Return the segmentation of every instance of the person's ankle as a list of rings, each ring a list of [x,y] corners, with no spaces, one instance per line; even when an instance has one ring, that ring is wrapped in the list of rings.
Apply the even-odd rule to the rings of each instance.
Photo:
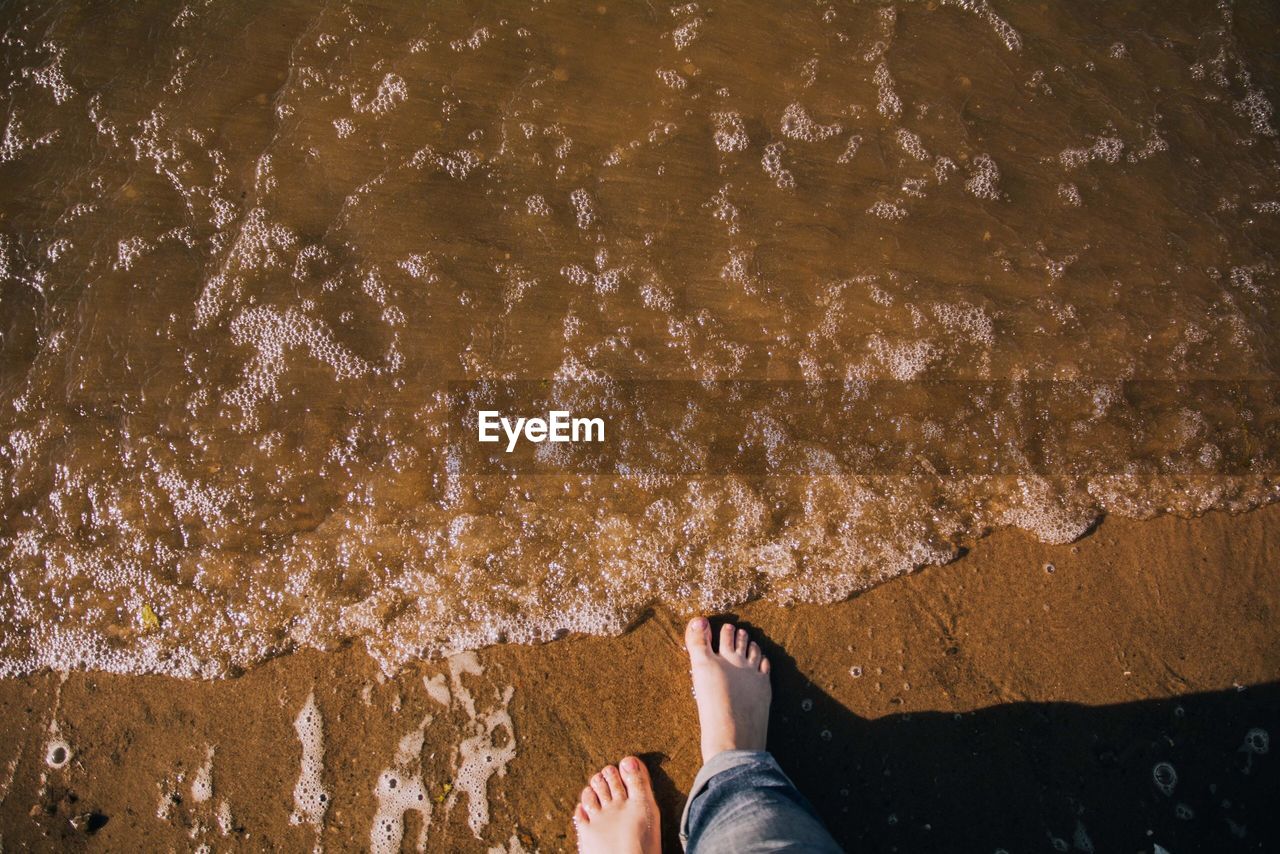
[[[701,748],[704,764],[716,755],[728,751],[747,751],[758,752],[766,750],[766,743],[762,740],[739,738],[735,735],[730,737],[708,738],[702,742]]]

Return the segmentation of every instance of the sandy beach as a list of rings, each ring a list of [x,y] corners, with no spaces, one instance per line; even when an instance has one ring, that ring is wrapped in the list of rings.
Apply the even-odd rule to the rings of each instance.
[[[1280,731],[1280,75],[1280,3],[1253,0],[1015,2],[1011,0],[401,2],[17,0],[0,4],[0,719],[0,851],[564,852],[576,849],[570,814],[590,774],[635,752],[654,774],[667,851],[679,851],[676,820],[703,757],[682,629],[695,614],[746,626],[772,662],[771,751],[849,852],[1219,852],[1280,850],[1280,772],[1269,739]],[[760,746],[766,681],[755,653],[696,661],[710,752]],[[585,832],[612,839],[651,830],[652,805],[639,798],[592,825]]]
[[[1280,727],[1280,563],[1276,559],[1280,507],[1238,516],[1212,514],[1196,520],[1108,521],[1073,546],[1047,547],[1007,530],[982,540],[961,560],[894,581],[838,605],[784,608],[756,602],[735,615],[762,635],[777,666],[770,747],[849,850],[906,851],[1195,851],[1267,851],[1280,837],[1273,797],[1280,779],[1274,756],[1246,743],[1250,730]],[[358,850],[371,845],[380,773],[421,780],[426,814],[413,807],[403,814],[405,851],[422,840],[426,851],[570,851],[574,846],[568,815],[582,782],[601,765],[636,751],[656,773],[668,850],[678,850],[673,823],[698,763],[697,733],[677,615],[657,610],[620,638],[573,637],[535,647],[501,646],[480,651],[471,667],[445,662],[410,667],[386,681],[359,647],[283,656],[232,680],[204,683],[163,678],[48,674],[0,683],[4,749],[0,801],[5,850],[194,850]],[[304,753],[294,721],[312,693],[324,723],[321,780],[329,796],[320,827],[290,822]],[[492,762],[463,779],[459,745],[478,735]],[[56,771],[45,762],[52,731],[69,746],[70,760]],[[420,750],[396,768],[397,747],[427,721]],[[1171,762],[1178,780],[1168,796],[1153,781],[1153,767]]]

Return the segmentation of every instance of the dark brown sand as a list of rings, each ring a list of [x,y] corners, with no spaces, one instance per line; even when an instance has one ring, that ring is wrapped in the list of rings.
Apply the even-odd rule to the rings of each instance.
[[[1145,521],[1108,520],[1076,545],[1049,548],[1013,531],[991,535],[958,562],[893,581],[839,605],[786,608],[756,602],[736,615],[765,639],[777,673],[770,745],[849,850],[1046,851],[1166,851],[1275,850],[1280,838],[1274,800],[1280,784],[1275,755],[1242,748],[1251,728],[1280,731],[1280,506],[1243,515]],[[321,840],[326,851],[368,848],[378,775],[429,713],[420,767],[433,812],[425,841],[429,851],[573,850],[569,810],[586,776],[603,764],[636,751],[655,769],[670,851],[681,798],[699,763],[697,731],[681,642],[681,616],[659,611],[618,638],[570,638],[535,648],[502,646],[478,654],[484,674],[462,676],[482,720],[509,684],[517,754],[487,785],[490,814],[478,840],[468,825],[468,800],[445,792],[473,716],[430,699],[423,678],[449,671],[443,663],[426,664],[382,681],[360,648],[279,658],[234,680],[208,683],[77,673],[0,682],[0,820],[4,849],[145,850],[310,850],[316,840],[311,826],[289,822],[302,751],[292,723],[312,690],[326,727],[323,781],[331,796]],[[51,719],[74,753],[66,768],[51,771],[44,762]],[[195,798],[190,784],[215,747],[208,800]],[[1179,779],[1168,796],[1153,783],[1154,766],[1171,762]],[[418,841],[419,816],[410,812],[404,842],[407,851]],[[215,814],[225,800],[232,819],[224,834]],[[178,793],[158,818],[165,784]]]

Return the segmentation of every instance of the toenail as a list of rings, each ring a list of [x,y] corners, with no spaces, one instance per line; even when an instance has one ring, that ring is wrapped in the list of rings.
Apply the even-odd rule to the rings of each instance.
[[[621,764],[623,770],[629,773],[638,773],[640,769],[638,760],[633,757],[626,757]]]
[[[704,618],[700,617],[693,620],[693,627],[699,630],[707,628],[709,622]]]

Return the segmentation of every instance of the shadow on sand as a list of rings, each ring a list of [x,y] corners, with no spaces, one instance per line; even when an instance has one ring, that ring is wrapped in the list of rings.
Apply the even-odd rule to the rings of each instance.
[[[960,714],[934,712],[893,715],[875,720],[861,719],[809,682],[785,653],[763,637],[763,645],[774,666],[774,708],[770,723],[769,748],[827,823],[835,838],[850,852],[1160,852],[1280,851],[1280,758],[1269,754],[1269,736],[1280,731],[1280,683],[1100,707],[1061,703],[1012,703]],[[661,758],[648,755],[664,820],[664,850],[680,851],[675,831],[685,791],[660,769]],[[757,640],[761,630],[745,623]]]

